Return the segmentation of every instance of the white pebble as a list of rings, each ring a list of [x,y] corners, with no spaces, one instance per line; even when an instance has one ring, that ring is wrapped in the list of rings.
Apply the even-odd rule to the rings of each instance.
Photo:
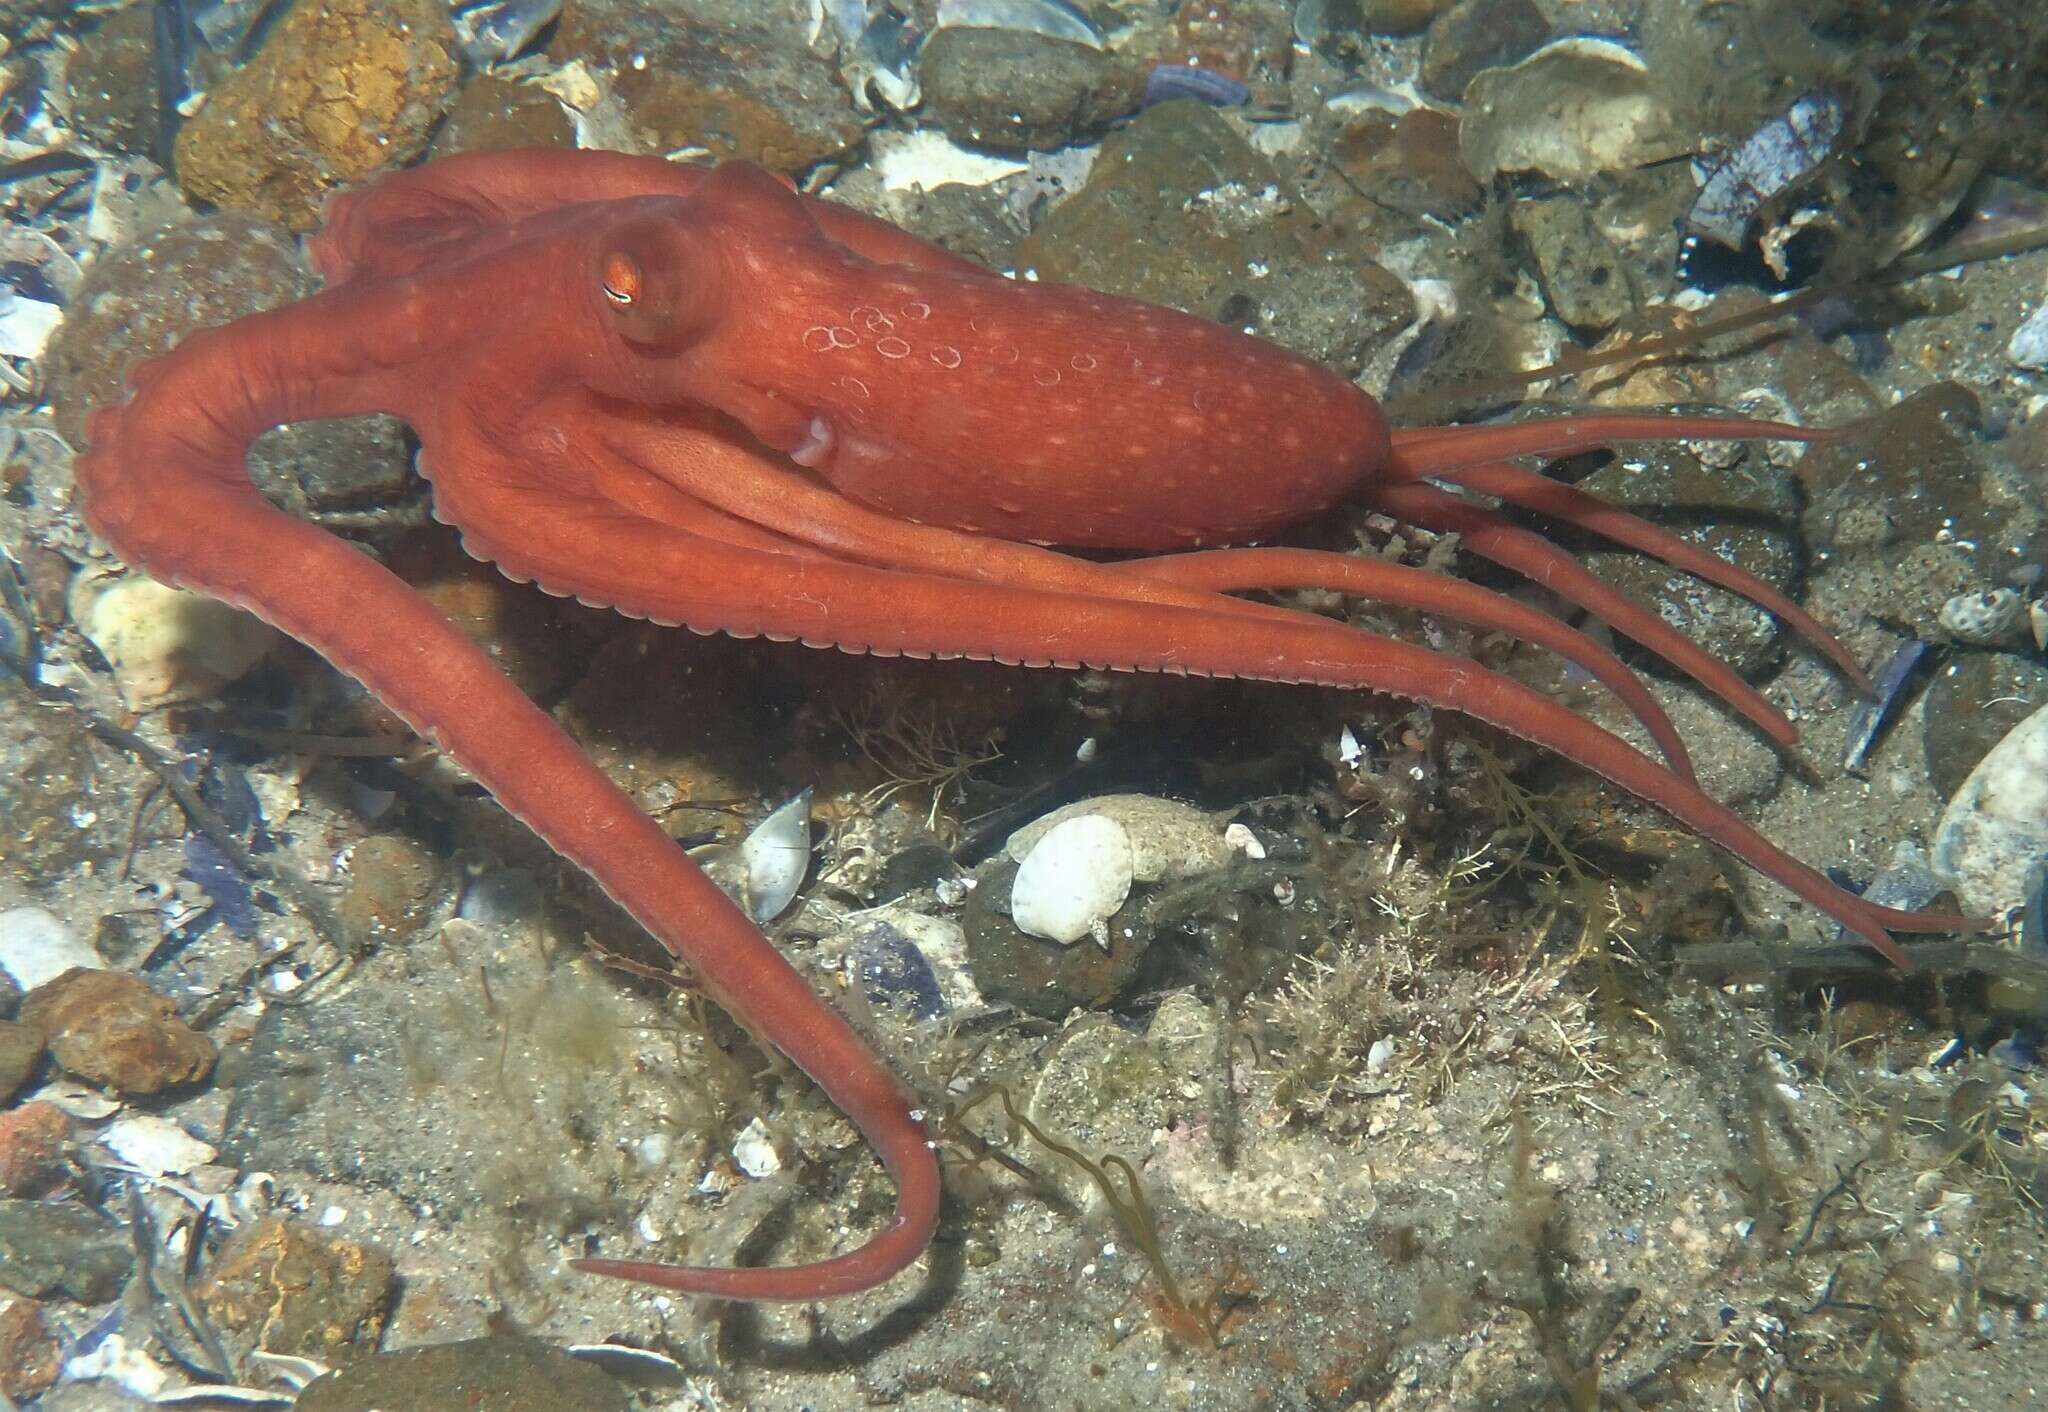
[[[1121,907],[1128,896],[1134,877],[1134,856],[1130,838],[1122,824],[1097,814],[1066,819],[1038,838],[1020,864],[1012,889],[1012,918],[1024,933],[1067,945],[1080,941]]]
[[[74,936],[62,920],[41,906],[22,906],[0,912],[0,970],[4,970],[20,990],[28,991],[74,967],[101,969],[105,963],[88,944]]]
[[[782,1163],[765,1126],[757,1117],[735,1139],[732,1151],[735,1164],[750,1177],[757,1179],[765,1178],[781,1170]]]
[[[192,1136],[175,1122],[154,1114],[132,1114],[116,1120],[99,1134],[99,1142],[129,1166],[152,1176],[181,1175],[212,1160],[218,1153],[214,1147]]]
[[[2048,855],[2048,708],[2042,708],[2018,724],[1984,757],[1951,800],[1937,828],[1931,850],[1934,871],[1953,882],[1967,912],[1984,917],[2000,914],[2022,902],[2026,873],[2036,860]]]
[[[2040,371],[2048,371],[2048,299],[2044,301],[2018,328],[2007,345],[2007,355],[2010,361],[2019,367]]]
[[[193,592],[166,586],[138,574],[112,579],[82,574],[70,595],[71,618],[111,665],[123,700],[135,710],[208,698],[255,667],[281,639],[276,631],[249,614]]]

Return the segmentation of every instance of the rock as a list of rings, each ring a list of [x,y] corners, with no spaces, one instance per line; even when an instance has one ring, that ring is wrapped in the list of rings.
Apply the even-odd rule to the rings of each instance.
[[[470,80],[458,94],[429,149],[428,160],[448,155],[531,148],[575,148],[576,140],[575,124],[558,99],[537,85],[513,82],[486,74]]]
[[[1050,150],[1066,146],[1138,108],[1143,82],[1132,69],[1096,48],[1029,32],[984,28],[946,27],[934,34],[922,49],[919,61],[925,107],[955,142],[1002,151]]]
[[[1042,1062],[1025,1111],[1050,1135],[1095,1160],[1113,1152],[1140,1169],[1153,1146],[1155,1133],[1168,1125],[1180,1105],[1172,1073],[1147,1041],[1100,1017],[1088,1017],[1064,1030]],[[1067,1160],[1041,1162],[1026,1157],[1085,1209],[1102,1205],[1099,1192],[1086,1172]]]
[[[53,1104],[35,1101],[0,1114],[0,1194],[10,1198],[38,1196],[60,1184],[67,1175],[63,1157],[71,1126],[68,1117]]]
[[[88,1208],[66,1203],[12,1199],[0,1201],[0,1266],[7,1288],[38,1300],[57,1293],[87,1305],[103,1304],[117,1296],[132,1270],[134,1254],[128,1231],[112,1219]]]
[[[44,1050],[42,1033],[35,1027],[0,1019],[0,1103],[4,1103],[32,1077],[39,1066]]]
[[[1467,169],[1459,153],[1459,119],[1436,109],[1416,108],[1398,115],[1382,112],[1369,113],[1346,125],[1332,146],[1332,156],[1343,177],[1366,198],[1405,214],[1454,222],[1478,212],[1483,190]]]
[[[2048,371],[2048,301],[2044,301],[2016,329],[2008,343],[2006,351],[2009,361],[2021,368],[2036,371]]]
[[[1061,1019],[1074,1009],[1101,1007],[1118,997],[1135,979],[1153,933],[1123,924],[1136,904],[1109,918],[1103,931],[1108,944],[1059,945],[1028,935],[1018,928],[1008,914],[1017,865],[1005,857],[979,870],[977,886],[970,892],[962,922],[974,984],[990,1003],[1014,1005],[1029,1014]]]
[[[153,1177],[176,1176],[213,1161],[218,1152],[213,1146],[194,1137],[178,1124],[157,1114],[132,1113],[115,1119],[98,1133],[98,1142],[128,1165]]]
[[[1988,752],[2024,719],[2048,704],[2048,669],[2017,655],[2001,653],[1959,653],[1935,674],[1923,700],[1923,734],[1931,785],[1942,799],[1951,798]]]
[[[29,1403],[55,1384],[61,1372],[62,1339],[47,1324],[40,1303],[27,1299],[14,1299],[0,1306],[0,1393],[17,1404]]]
[[[74,447],[86,445],[85,417],[94,408],[116,406],[125,399],[127,371],[138,361],[165,352],[194,329],[216,325],[311,294],[315,284],[289,231],[250,215],[224,211],[117,246],[96,259],[51,346],[46,364],[51,380],[52,409],[59,430]],[[390,498],[409,482],[410,464],[400,423],[389,417],[370,417],[283,427],[259,436],[249,458],[250,474],[265,495],[297,514],[311,508],[353,508]]]
[[[1546,46],[1520,63],[1478,74],[1467,90],[1459,140],[1466,166],[1482,184],[1503,173],[1537,172],[1563,182],[1584,183],[1603,175],[1631,172],[1690,151],[1691,142],[1667,106],[1664,91],[1633,52],[1611,42],[1571,37]]]
[[[2048,706],[2028,716],[1985,755],[1952,798],[1935,832],[1931,861],[1936,872],[1954,882],[1966,912],[1978,916],[1997,916],[2023,902],[2028,873],[2048,852]]]
[[[294,1412],[379,1412],[383,1409],[461,1407],[479,1412],[626,1412],[630,1402],[625,1386],[594,1365],[538,1340],[505,1336],[492,1336],[382,1354],[319,1378],[304,1389],[293,1404]]]
[[[1448,7],[1452,0],[1362,0],[1359,6],[1361,23],[1368,33],[1398,37],[1418,33]]]
[[[1943,604],[1937,615],[1937,626],[1961,643],[1977,646],[2018,646],[2027,633],[2027,602],[2018,590],[2006,586],[1957,595]]]
[[[1398,279],[1368,259],[1320,218],[1220,114],[1189,99],[1155,105],[1106,140],[1084,186],[1056,208],[1014,252],[1019,272],[1169,306],[1273,339],[1317,360],[1353,374],[1413,317],[1413,300]]]
[[[1050,830],[1070,820],[1093,815],[1113,820],[1126,831],[1132,851],[1132,877],[1143,884],[1177,880],[1220,868],[1230,861],[1231,851],[1222,827],[1201,809],[1173,800],[1138,794],[1113,794],[1092,797],[1061,807],[1018,829],[1007,839],[1004,852],[1019,863]]]
[[[131,6],[107,16],[92,32],[82,37],[64,65],[64,79],[71,123],[102,148],[149,156],[158,131],[159,92],[154,35],[155,16],[153,6]]]
[[[107,660],[125,704],[137,712],[173,704],[210,699],[258,665],[282,640],[280,633],[253,615],[202,594],[168,586],[141,574],[123,573],[112,576],[80,574],[74,583],[71,600],[72,620]]]
[[[1508,210],[1511,229],[1525,243],[1551,310],[1580,335],[1599,336],[1634,312],[1635,301],[1628,274],[1618,253],[1598,229],[1586,204],[1573,194],[1515,201]]]
[[[1732,562],[1780,590],[1791,590],[1804,567],[1795,526],[1799,506],[1792,476],[1752,450],[1731,470],[1709,470],[1679,445],[1635,446],[1580,481],[1578,487],[1628,509]],[[1631,551],[1597,548],[1583,554],[1587,566],[1609,582],[1651,607],[1663,620],[1744,675],[1753,676],[1774,661],[1780,630],[1775,618],[1747,600]]]
[[[1974,394],[1955,384],[1938,384],[1878,412],[1840,442],[1810,447],[1799,466],[1809,497],[1802,525],[1812,547],[1844,555],[1881,550],[1896,545],[1915,547],[1938,543],[1987,568],[2001,529],[1984,493],[1982,470],[1966,437],[1973,433],[1980,413]]]
[[[133,976],[110,971],[74,968],[32,990],[22,1002],[20,1020],[42,1029],[52,1055],[63,1069],[85,1080],[108,1086],[125,1095],[147,1095],[201,1080],[210,1072],[217,1053],[213,1042],[178,1019],[173,1002]]]
[[[580,59],[609,88],[623,111],[622,144],[641,151],[665,154],[687,149],[707,153],[714,161],[738,157],[793,175],[860,142],[864,127],[829,60],[804,42],[800,7],[734,7],[743,20],[710,24],[698,10],[679,13],[663,0],[585,0],[565,8],[548,52],[558,62]]]
[[[1514,63],[1531,53],[1551,35],[1550,26],[1532,0],[1459,0],[1432,20],[1423,44],[1419,86],[1427,95],[1453,104],[1462,100],[1468,85],[1481,71]]]
[[[258,1346],[268,1352],[337,1362],[375,1348],[396,1286],[392,1258],[374,1247],[321,1233],[276,1217],[239,1229],[208,1265],[203,1279],[193,1288],[193,1299],[240,1358]]]
[[[424,148],[461,74],[459,50],[447,7],[438,0],[329,0],[319,5],[291,7],[249,63],[213,87],[203,108],[182,127],[176,142],[176,169],[181,184],[192,197],[223,207],[250,212],[299,232],[314,228],[326,193],[415,158]]]
[[[55,882],[101,852],[102,842],[91,803],[98,771],[81,732],[52,730],[26,703],[26,695],[11,685],[0,684],[0,747],[13,764],[0,773],[0,863],[20,876]],[[22,926],[20,919],[0,920],[0,970],[8,966],[10,928]]]
[[[30,991],[73,968],[96,968],[104,964],[98,954],[55,915],[42,907],[26,906],[0,911],[0,967],[21,991]]]
[[[336,912],[352,943],[363,945],[408,938],[425,922],[429,905],[437,894],[440,875],[440,861],[414,842],[396,835],[379,835],[364,840],[348,851],[343,865],[348,881]]]
[[[1026,934],[1066,944],[1076,943],[1103,926],[1128,898],[1133,878],[1133,857],[1130,837],[1119,823],[1096,813],[1066,819],[1045,832],[1021,859],[1011,890],[1011,913],[1015,924]]]

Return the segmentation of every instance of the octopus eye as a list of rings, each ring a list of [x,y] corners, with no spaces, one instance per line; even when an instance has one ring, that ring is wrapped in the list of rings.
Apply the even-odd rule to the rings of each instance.
[[[604,295],[615,306],[625,310],[635,307],[641,300],[643,285],[642,273],[638,263],[625,253],[615,251],[608,255],[603,264],[600,281]]]

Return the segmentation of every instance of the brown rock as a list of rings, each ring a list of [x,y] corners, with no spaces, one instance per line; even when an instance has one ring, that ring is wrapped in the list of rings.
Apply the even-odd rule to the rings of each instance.
[[[411,159],[423,149],[460,75],[457,43],[446,5],[439,0],[328,0],[318,5],[294,5],[249,65],[214,87],[205,106],[180,132],[176,146],[178,177],[186,192],[198,199],[259,214],[303,232],[314,227],[326,192]]]
[[[17,1299],[0,1309],[0,1392],[16,1403],[31,1400],[55,1384],[61,1370],[60,1359],[61,1341],[45,1322],[40,1304],[30,1299]]]
[[[44,1043],[42,1033],[34,1027],[10,1021],[0,1021],[0,1102],[10,1098],[33,1074],[41,1059]]]
[[[61,1110],[48,1102],[32,1102],[0,1115],[0,1195],[19,1197],[38,1195],[56,1185],[64,1176],[63,1149],[69,1134],[69,1120]]]
[[[40,1027],[57,1062],[70,1073],[129,1095],[144,1095],[205,1078],[217,1057],[213,1042],[178,1019],[173,1003],[140,980],[124,973],[75,967],[27,994],[20,1011],[22,1022]]]
[[[327,1236],[274,1217],[238,1232],[224,1247],[194,1294],[197,1303],[238,1353],[257,1348],[275,1353],[337,1361],[374,1348],[384,1326],[395,1283],[393,1260],[381,1250],[353,1241]]]
[[[349,883],[338,907],[339,916],[353,943],[366,944],[407,937],[422,924],[439,876],[438,860],[417,845],[397,836],[376,836],[363,841],[350,851],[346,865]]]
[[[430,146],[429,158],[468,152],[487,152],[534,147],[573,148],[577,145],[574,124],[557,99],[537,86],[512,82],[486,75],[465,84]]]

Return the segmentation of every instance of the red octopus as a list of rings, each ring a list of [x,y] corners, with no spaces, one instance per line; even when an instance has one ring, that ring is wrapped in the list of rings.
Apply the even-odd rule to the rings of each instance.
[[[736,1017],[798,1064],[866,1134],[899,1187],[895,1220],[855,1251],[799,1267],[727,1269],[583,1259],[578,1268],[726,1298],[811,1300],[870,1288],[918,1259],[938,1220],[940,1173],[912,1098],[851,1028],[572,740],[424,599],[365,553],[268,505],[248,483],[244,455],[258,433],[279,423],[388,411],[413,425],[438,510],[473,554],[553,593],[667,624],[865,652],[1254,678],[1374,690],[1465,713],[1574,759],[1740,857],[1904,964],[1890,933],[1955,930],[1958,917],[1890,910],[1841,891],[1698,789],[1680,737],[1639,680],[1608,651],[1555,618],[1463,581],[1375,560],[1285,548],[1202,548],[1262,536],[1352,496],[1413,524],[1458,532],[1467,548],[1532,578],[1684,669],[1781,743],[1795,736],[1784,717],[1739,677],[1545,539],[1447,486],[1482,494],[1654,555],[1768,607],[1864,687],[1856,662],[1800,608],[1720,558],[1505,458],[1680,436],[1818,439],[1827,433],[1740,419],[1591,414],[1506,426],[1390,430],[1374,400],[1342,377],[1282,349],[1199,319],[1084,289],[1012,282],[739,162],[708,170],[606,152],[524,152],[449,158],[335,199],[310,250],[329,287],[309,300],[200,332],[133,371],[130,401],[95,413],[76,474],[85,518],[132,566],[254,611],[359,680],[626,908]],[[1656,741],[1662,764],[1541,694],[1473,662],[1232,593],[1316,587],[1402,604],[1548,646],[1615,691]],[[1061,554],[1047,544],[1172,553],[1105,564]]]

